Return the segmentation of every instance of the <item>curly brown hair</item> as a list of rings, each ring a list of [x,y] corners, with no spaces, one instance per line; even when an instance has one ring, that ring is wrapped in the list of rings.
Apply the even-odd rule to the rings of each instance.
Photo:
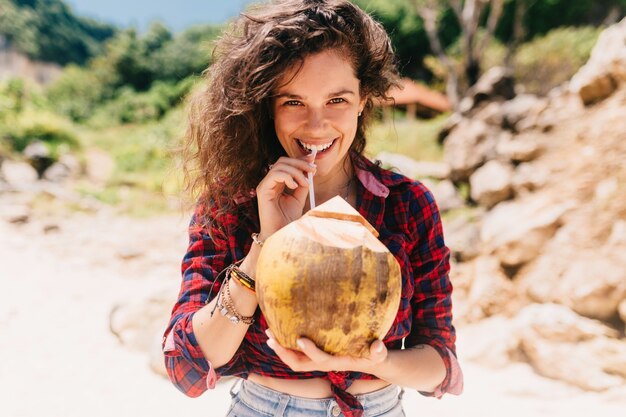
[[[372,111],[374,98],[387,99],[386,93],[397,81],[397,70],[390,40],[382,26],[366,13],[348,0],[283,0],[260,5],[241,15],[218,41],[214,51],[214,63],[206,70],[207,88],[192,99],[187,130],[183,147],[183,163],[186,190],[215,218],[234,211],[234,197],[254,189],[266,174],[268,166],[286,153],[278,141],[272,119],[271,100],[281,78],[294,64],[301,65],[306,56],[330,49],[336,49],[352,62],[356,77],[360,80],[360,93],[367,98],[351,149],[351,153],[362,154],[365,147],[365,127]]]

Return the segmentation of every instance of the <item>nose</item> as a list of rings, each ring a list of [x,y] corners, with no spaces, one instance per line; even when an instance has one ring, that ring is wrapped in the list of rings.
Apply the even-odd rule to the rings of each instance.
[[[323,131],[327,128],[328,120],[327,116],[322,108],[309,107],[307,113],[307,129],[313,132],[319,131]]]

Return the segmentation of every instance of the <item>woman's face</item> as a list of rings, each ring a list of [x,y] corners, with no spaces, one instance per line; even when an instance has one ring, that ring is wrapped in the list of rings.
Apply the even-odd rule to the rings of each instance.
[[[305,57],[302,67],[296,65],[284,74],[281,79],[273,101],[273,110],[276,134],[288,156],[295,158],[311,153],[313,149],[317,149],[316,163],[317,167],[316,176],[324,176],[335,173],[342,167],[357,130],[358,115],[363,109],[366,100],[360,96],[360,84],[355,75],[351,62],[342,56],[340,52],[333,50],[328,50]]]

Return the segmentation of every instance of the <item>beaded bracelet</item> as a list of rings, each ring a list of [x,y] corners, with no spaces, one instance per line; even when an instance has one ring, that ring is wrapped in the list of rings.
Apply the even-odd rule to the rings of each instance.
[[[244,288],[255,294],[255,280],[239,268],[234,265],[231,265],[230,276],[235,278]]]
[[[236,309],[232,300],[230,292],[229,283],[230,279],[226,279],[223,285],[224,291],[218,297],[216,304],[222,315],[227,318],[235,325],[242,323],[248,325],[254,324],[254,316],[244,316],[239,313]]]

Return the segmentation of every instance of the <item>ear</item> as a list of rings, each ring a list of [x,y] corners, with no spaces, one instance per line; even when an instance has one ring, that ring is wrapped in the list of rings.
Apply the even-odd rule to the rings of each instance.
[[[365,107],[367,101],[367,97],[362,97],[359,103],[359,116],[362,113]]]

